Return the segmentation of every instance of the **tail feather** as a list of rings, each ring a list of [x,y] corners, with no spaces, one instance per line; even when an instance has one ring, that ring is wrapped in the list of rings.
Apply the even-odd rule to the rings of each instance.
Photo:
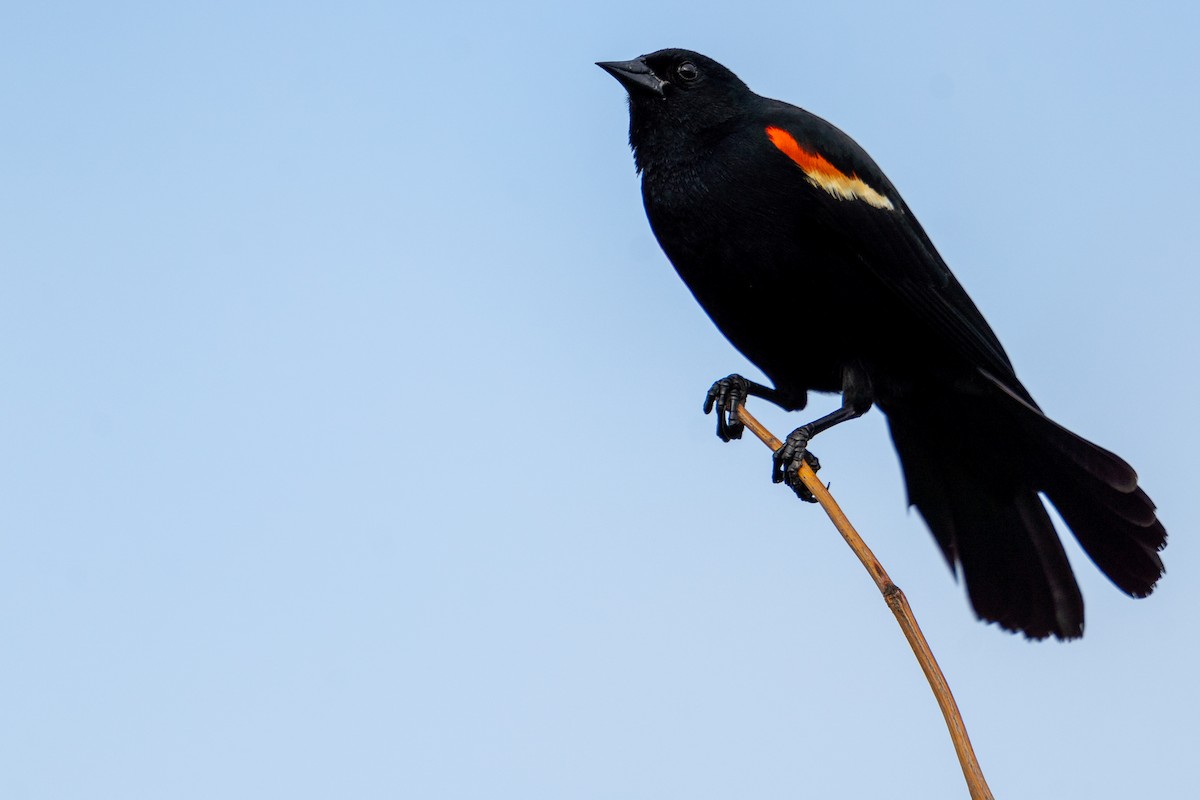
[[[1033,450],[1043,455],[1031,468],[1039,478],[1039,487],[1051,501],[1092,561],[1120,589],[1131,596],[1142,597],[1149,595],[1165,571],[1159,552],[1166,546],[1166,530],[1157,518],[1155,504],[1137,484],[1135,471],[1119,457],[1056,424],[1039,411],[1021,402],[1019,418],[1030,433],[1053,433],[1039,441],[1045,446],[1038,450],[1035,437]],[[1096,456],[1082,461],[1077,455],[1087,450]]]
[[[1058,455],[1071,461],[1080,469],[1102,481],[1115,490],[1125,493],[1133,492],[1137,487],[1137,474],[1129,464],[1113,453],[1075,434],[1046,416],[1040,409],[1030,403],[985,370],[979,370],[980,374],[989,381],[993,389],[1009,400],[1011,410],[1018,414],[1023,424],[1035,430],[1045,444],[1052,444]],[[1021,414],[1017,409],[1023,409],[1025,413]]]
[[[1047,484],[1047,495],[1092,561],[1120,589],[1131,596],[1142,597],[1149,595],[1164,572],[1164,565],[1158,554],[1166,545],[1166,530],[1150,511],[1150,519],[1141,523],[1125,515],[1109,513],[1114,510],[1101,492],[1088,491],[1089,487],[1060,478]]]
[[[1107,509],[1135,527],[1148,528],[1154,527],[1157,521],[1156,507],[1140,486],[1131,492],[1121,492],[1106,486],[1091,485],[1082,491],[1090,491],[1091,495]]]
[[[973,531],[959,539],[963,575],[973,607],[982,618],[996,621],[1004,628],[1023,632],[1031,638],[1039,639],[1052,635],[1067,639],[1083,635],[1083,602],[1065,553],[1046,511],[1034,493],[1016,493],[1006,503],[979,491],[960,496],[954,513],[962,531]]]
[[[1158,552],[1165,546],[1166,534],[1149,497],[1138,487],[1136,473],[1125,461],[1051,421],[1036,407],[988,376],[998,391],[942,397],[885,408],[894,441],[904,469],[910,504],[918,508],[951,566],[959,564],[974,609],[980,617],[1035,638],[1054,636],[1065,640],[1083,635],[1083,601],[1063,547],[1039,494],[1046,494],[1090,558],[1124,593],[1139,597],[1149,594],[1164,571]]]
[[[926,403],[917,408],[889,409],[889,421],[894,441],[904,467],[910,504],[916,506],[937,540],[950,566],[959,565],[973,607],[979,617],[1038,640],[1052,635],[1065,640],[1082,635],[1084,606],[1072,570],[1046,509],[1016,463],[1000,431],[994,430],[988,418],[974,419],[979,412],[947,405],[933,409]]]

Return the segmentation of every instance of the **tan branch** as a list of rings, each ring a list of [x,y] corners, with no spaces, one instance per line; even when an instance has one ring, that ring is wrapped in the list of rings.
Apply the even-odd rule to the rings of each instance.
[[[861,538],[824,485],[807,464],[802,464],[799,474],[801,480],[827,514],[836,528],[869,573],[895,616],[926,677],[942,711],[968,786],[972,800],[992,800],[993,796],[986,782],[973,750],[964,724],[950,689],[901,589],[892,582],[884,568]],[[783,444],[754,418],[743,406],[738,406],[737,417],[774,452]]]

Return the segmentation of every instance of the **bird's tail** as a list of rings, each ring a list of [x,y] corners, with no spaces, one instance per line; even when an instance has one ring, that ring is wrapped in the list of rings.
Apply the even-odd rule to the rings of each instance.
[[[1082,596],[1061,543],[1038,492],[1049,498],[1092,561],[1123,591],[1137,598],[1149,594],[1164,571],[1158,552],[1165,546],[1166,534],[1149,497],[1137,485],[1136,473],[1124,460],[1061,427],[1000,382],[988,375],[983,394],[956,395],[886,408],[893,439],[903,467],[910,504],[918,507],[952,568],[959,563],[973,607],[980,617],[1033,638],[1082,636],[1084,619]]]

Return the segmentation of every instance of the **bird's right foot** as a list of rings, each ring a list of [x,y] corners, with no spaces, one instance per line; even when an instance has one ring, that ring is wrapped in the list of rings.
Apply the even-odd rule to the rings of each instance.
[[[800,499],[806,502],[817,503],[816,498],[803,483],[799,475],[802,462],[807,464],[814,473],[820,471],[820,463],[816,456],[806,448],[812,436],[812,425],[799,427],[789,435],[782,446],[773,454],[772,479],[774,483],[784,483],[790,487]]]

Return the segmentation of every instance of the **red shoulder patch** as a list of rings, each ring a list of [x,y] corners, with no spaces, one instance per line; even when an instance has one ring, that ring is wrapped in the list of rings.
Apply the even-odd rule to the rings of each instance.
[[[779,127],[767,126],[765,131],[772,144],[803,170],[810,183],[828,192],[839,199],[862,200],[875,207],[885,210],[895,210],[892,202],[853,174],[847,176],[821,155],[803,148],[789,132]]]

